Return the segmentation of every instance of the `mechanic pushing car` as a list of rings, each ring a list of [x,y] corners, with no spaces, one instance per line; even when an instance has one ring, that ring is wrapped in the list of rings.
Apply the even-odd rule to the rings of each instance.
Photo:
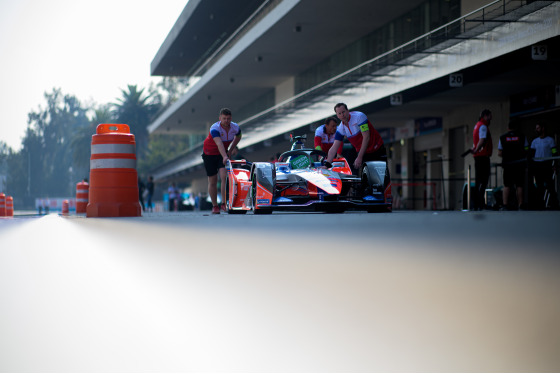
[[[344,137],[347,137],[358,153],[353,165],[358,171],[364,162],[369,161],[386,161],[386,151],[383,140],[380,135],[375,129],[364,113],[356,111],[349,112],[346,103],[339,103],[335,105],[334,109],[338,118],[341,122],[336,131],[334,142],[328,153],[326,162],[332,163],[337,151],[342,144]]]
[[[208,178],[208,190],[212,204],[212,214],[220,214],[220,208],[217,202],[217,186],[218,172],[221,180],[221,193],[222,199],[221,210],[226,211],[224,199],[226,195],[225,191],[227,174],[225,168],[226,163],[229,158],[230,151],[236,147],[242,136],[240,126],[236,123],[232,122],[232,115],[231,110],[224,108],[220,110],[219,121],[211,125],[208,137],[204,140],[202,157]]]

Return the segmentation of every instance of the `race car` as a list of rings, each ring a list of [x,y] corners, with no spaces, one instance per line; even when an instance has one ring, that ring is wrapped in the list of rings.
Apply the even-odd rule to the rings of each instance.
[[[227,173],[226,190],[226,206],[229,214],[244,213],[250,210],[255,214],[266,214],[282,210],[305,210],[322,211],[330,213],[341,213],[347,210],[364,210],[368,212],[392,212],[391,183],[386,161],[370,161],[363,164],[358,175],[353,175],[346,158],[336,158],[331,165],[325,163],[326,153],[318,150],[305,148],[303,141],[306,137],[293,137],[291,150],[280,155],[277,163],[265,162],[250,163],[244,160],[227,161],[226,169]]]

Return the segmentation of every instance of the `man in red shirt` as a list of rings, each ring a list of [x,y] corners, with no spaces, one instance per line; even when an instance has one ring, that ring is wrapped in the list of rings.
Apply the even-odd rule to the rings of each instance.
[[[336,130],[338,125],[338,121],[333,117],[329,117],[325,122],[325,124],[318,127],[315,132],[314,143],[315,149],[328,153],[334,142]],[[342,155],[342,144],[337,153]]]
[[[492,138],[488,128],[492,119],[492,114],[490,110],[484,109],[481,113],[478,121],[475,126],[473,133],[473,145],[472,152],[475,162],[475,189],[473,198],[474,206],[474,210],[482,210],[485,205],[485,192],[490,175],[490,160],[493,150]]]
[[[212,214],[219,214],[220,212],[217,201],[217,181],[219,172],[221,183],[221,189],[222,205],[221,210],[225,211],[225,198],[226,176],[225,164],[229,157],[230,151],[236,147],[241,138],[241,129],[237,123],[232,122],[232,114],[229,109],[224,108],[220,111],[219,120],[210,127],[209,136],[204,140],[202,157],[208,178],[208,191],[213,205]]]
[[[386,150],[382,139],[380,135],[375,129],[364,113],[356,111],[349,112],[346,104],[342,103],[337,103],[334,108],[338,118],[341,122],[336,131],[335,136],[335,140],[330,150],[326,161],[331,163],[337,151],[342,144],[344,137],[347,137],[358,153],[353,165],[359,171],[363,162],[370,161],[386,160]]]

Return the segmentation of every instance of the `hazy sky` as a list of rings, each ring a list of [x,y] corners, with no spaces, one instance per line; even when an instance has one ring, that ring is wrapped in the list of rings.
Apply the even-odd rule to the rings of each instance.
[[[120,89],[125,89],[129,83],[147,87],[150,81],[159,81],[159,77],[150,77],[150,65],[152,60],[186,4],[187,0],[0,0],[0,140],[5,142],[16,151],[20,149],[23,135],[27,126],[27,113],[45,106],[44,92],[51,92],[53,88],[60,88],[64,94],[73,94],[84,103],[92,101],[99,104],[114,102],[120,95]]]

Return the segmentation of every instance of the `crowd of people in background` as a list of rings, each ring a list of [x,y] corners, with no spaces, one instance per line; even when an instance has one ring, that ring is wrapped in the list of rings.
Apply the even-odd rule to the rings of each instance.
[[[167,211],[171,212],[175,212],[187,210],[205,210],[209,204],[205,203],[208,196],[202,193],[194,194],[187,193],[178,186],[176,182],[170,182],[161,192],[164,205],[160,202],[159,208],[156,209],[155,202],[155,182],[153,176],[149,176],[146,182],[139,176],[138,181],[139,201],[143,212]]]
[[[558,197],[555,190],[553,177],[557,169],[556,163],[557,149],[554,139],[546,134],[546,125],[538,122],[535,126],[536,137],[530,142],[521,129],[521,122],[517,119],[512,119],[508,124],[507,132],[499,136],[498,155],[501,159],[503,183],[501,210],[550,209],[559,209]],[[493,146],[492,137],[489,129],[492,119],[492,112],[485,108],[481,113],[473,131],[473,146],[471,150],[475,163],[475,185],[473,197],[473,210],[480,210],[487,208],[486,193],[491,170],[490,159],[493,153]]]

